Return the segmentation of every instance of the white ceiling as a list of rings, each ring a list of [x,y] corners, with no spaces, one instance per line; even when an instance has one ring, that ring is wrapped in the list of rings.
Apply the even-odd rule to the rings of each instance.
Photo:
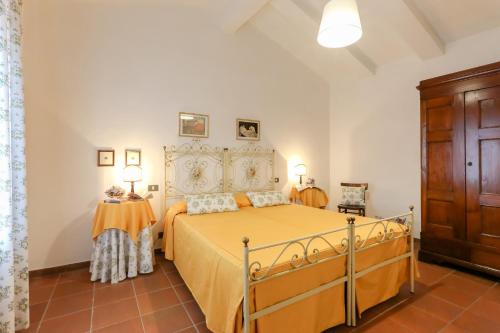
[[[471,35],[500,26],[500,0],[357,0],[364,33],[360,41],[351,47],[340,49],[326,49],[319,46],[315,40],[321,17],[322,9],[328,0],[211,0],[207,9],[215,21],[228,33],[237,35],[240,29],[254,28],[281,46],[325,79],[330,81],[334,74],[370,75],[376,72],[377,66],[393,62],[406,57],[415,56],[426,59],[442,55],[446,50],[446,44]]]
[[[500,0],[413,0],[418,8],[424,13],[429,22],[434,28],[440,37],[446,42],[450,42],[487,30],[500,26]]]

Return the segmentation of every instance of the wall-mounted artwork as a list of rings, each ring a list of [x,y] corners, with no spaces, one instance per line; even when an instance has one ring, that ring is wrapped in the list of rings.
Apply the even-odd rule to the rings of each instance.
[[[140,166],[141,164],[141,150],[127,149],[125,151],[125,165],[127,166],[131,165]]]
[[[209,134],[209,115],[186,113],[179,113],[179,136],[195,137],[202,138],[208,138]]]
[[[256,120],[244,119],[236,119],[236,138],[239,140],[251,140],[256,141],[260,140],[260,133],[261,129],[260,125],[260,121]]]
[[[115,151],[113,150],[98,150],[97,157],[97,164],[99,167],[106,166],[114,166],[114,159]]]

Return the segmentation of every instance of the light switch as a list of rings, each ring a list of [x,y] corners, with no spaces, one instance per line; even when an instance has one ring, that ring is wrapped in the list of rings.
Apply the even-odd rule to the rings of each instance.
[[[158,191],[159,189],[159,185],[148,185],[148,190],[149,192]]]

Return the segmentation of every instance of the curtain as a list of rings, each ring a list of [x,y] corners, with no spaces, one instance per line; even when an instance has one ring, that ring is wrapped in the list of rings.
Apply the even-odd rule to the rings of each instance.
[[[27,327],[29,323],[27,241],[26,199],[25,178],[25,149],[24,118],[20,46],[21,38],[20,18],[21,10],[21,0],[0,0],[0,333],[10,333]]]

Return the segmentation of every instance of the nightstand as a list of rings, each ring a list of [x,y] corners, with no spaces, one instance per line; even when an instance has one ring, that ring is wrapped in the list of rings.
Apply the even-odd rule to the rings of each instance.
[[[126,201],[119,203],[110,203],[100,202],[95,213],[92,230],[93,246],[90,269],[92,281],[106,282],[110,280],[114,283],[137,276],[138,273],[144,274],[153,272],[153,268],[155,261],[153,250],[152,224],[157,222],[148,200],[140,200],[138,201]]]
[[[307,187],[299,191],[297,187],[293,186],[290,191],[289,198],[292,202],[298,203],[300,201],[304,205],[312,207],[324,209],[327,205],[329,200],[327,195],[323,189],[316,187]]]

